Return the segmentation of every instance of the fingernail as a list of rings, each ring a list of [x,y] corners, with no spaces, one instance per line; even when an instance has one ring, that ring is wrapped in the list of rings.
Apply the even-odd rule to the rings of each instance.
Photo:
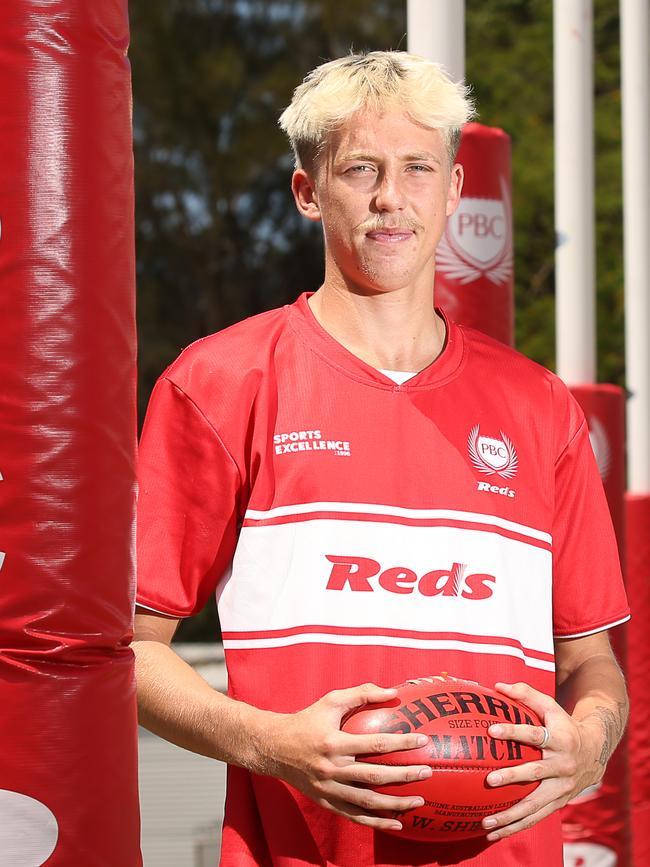
[[[488,818],[483,820],[483,827],[487,829],[496,826],[497,822],[497,820],[492,818]]]
[[[503,727],[499,724],[490,726],[488,730],[491,735],[498,737],[503,734]]]
[[[419,797],[414,799],[411,803],[411,808],[416,808],[420,807],[424,805],[424,799]]]
[[[420,770],[418,775],[419,779],[423,779],[428,778],[432,776],[432,769],[429,767],[425,767]]]
[[[490,785],[498,785],[503,782],[503,778],[501,774],[497,772],[488,774],[487,781]]]
[[[402,824],[397,822],[390,825],[390,830],[398,830],[396,831],[402,830]]]
[[[423,746],[427,744],[429,740],[428,736],[422,735],[418,735],[420,736],[417,736],[416,742],[418,746]]]

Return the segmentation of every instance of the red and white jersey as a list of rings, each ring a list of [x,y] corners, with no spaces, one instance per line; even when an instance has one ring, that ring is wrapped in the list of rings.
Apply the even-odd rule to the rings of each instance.
[[[319,327],[303,294],[295,304],[257,316],[190,345],[159,379],[152,396],[141,442],[138,532],[138,604],[182,619],[200,611],[210,594],[217,592],[231,696],[268,710],[293,713],[329,691],[370,681],[386,686],[443,671],[487,685],[522,680],[547,693],[554,693],[554,636],[582,636],[623,622],[629,617],[609,515],[582,412],[559,378],[504,345],[448,321],[446,346],[434,363],[401,386],[350,353]],[[482,865],[562,865],[559,818],[554,816],[529,831],[489,846],[483,839],[449,847],[409,842],[364,828],[324,810],[281,781],[230,768],[221,864],[241,867],[248,865]]]

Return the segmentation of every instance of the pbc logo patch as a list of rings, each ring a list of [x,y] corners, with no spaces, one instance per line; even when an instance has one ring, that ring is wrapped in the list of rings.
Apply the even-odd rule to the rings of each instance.
[[[511,479],[518,473],[518,456],[512,441],[500,430],[501,439],[480,435],[480,427],[477,423],[471,430],[468,437],[468,451],[471,463],[477,471],[489,476],[497,474],[506,479]]]

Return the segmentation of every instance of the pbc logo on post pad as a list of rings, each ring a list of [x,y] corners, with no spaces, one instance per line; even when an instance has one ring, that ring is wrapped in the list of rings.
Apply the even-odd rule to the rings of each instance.
[[[477,423],[471,430],[468,437],[468,449],[470,460],[475,469],[484,475],[489,476],[497,474],[503,478],[509,480],[517,474],[518,468],[518,457],[514,445],[504,433],[500,430],[500,438],[481,436],[480,427]]]
[[[496,285],[509,283],[513,277],[512,223],[510,194],[506,180],[500,176],[501,199],[488,199],[463,196],[455,213],[449,220],[436,252],[436,269],[464,285],[484,276]]]

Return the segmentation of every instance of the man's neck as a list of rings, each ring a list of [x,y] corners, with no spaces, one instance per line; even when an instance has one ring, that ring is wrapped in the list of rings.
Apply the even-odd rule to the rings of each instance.
[[[434,312],[432,292],[418,293],[404,288],[381,294],[363,295],[326,282],[309,300],[310,307],[320,325],[336,340],[352,353],[370,365],[379,369],[415,372],[422,370],[436,359],[442,350],[445,339],[445,322]]]

